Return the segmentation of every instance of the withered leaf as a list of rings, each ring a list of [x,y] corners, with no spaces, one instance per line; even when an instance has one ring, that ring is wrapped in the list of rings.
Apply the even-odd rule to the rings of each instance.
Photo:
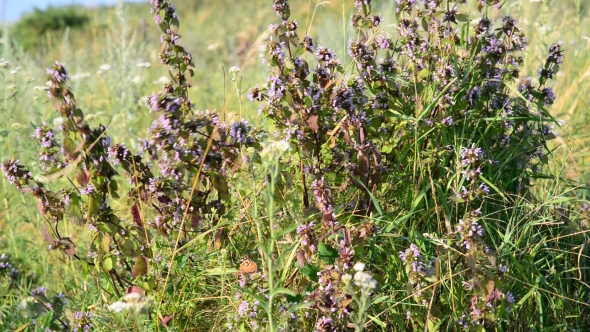
[[[76,175],[76,181],[83,187],[85,187],[88,183],[90,179],[90,172],[84,169],[79,169]]]
[[[477,265],[474,257],[473,257],[469,255],[465,257],[466,263],[469,268],[474,271],[477,270]]]
[[[319,128],[318,122],[319,116],[317,115],[310,115],[312,116],[308,117],[306,121],[308,126],[312,131],[317,132],[318,132]]]
[[[307,260],[306,259],[304,250],[300,249],[299,249],[297,253],[297,261],[298,263],[300,268],[302,268],[307,264]]]
[[[346,298],[348,299],[343,299],[339,301],[338,306],[341,308],[345,308],[351,304],[353,300],[352,298]]]
[[[74,255],[76,252],[75,246],[73,242],[67,237],[63,238],[62,237],[59,241],[62,252],[70,256]]]
[[[348,130],[344,129],[346,130],[342,130],[344,137],[345,142],[351,147],[354,145],[352,141],[349,133]]]
[[[41,230],[42,236],[46,242],[52,243],[54,242],[53,239],[49,233],[47,226],[45,222],[44,221],[41,225]]]
[[[147,274],[149,269],[149,264],[148,266],[149,261],[147,257],[141,256],[135,258],[135,263],[134,267],[132,271],[132,277],[135,278],[142,276]]]

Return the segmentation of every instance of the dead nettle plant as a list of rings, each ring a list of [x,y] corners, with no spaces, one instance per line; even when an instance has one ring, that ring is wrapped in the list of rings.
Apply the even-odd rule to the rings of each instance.
[[[306,298],[316,310],[316,330],[325,332],[351,325],[354,304],[342,278],[350,273],[356,261],[365,262],[368,270],[388,280],[381,291],[407,290],[406,325],[415,328],[441,325],[482,328],[506,319],[515,300],[504,277],[507,267],[499,262],[495,249],[502,241],[493,234],[504,229],[518,196],[533,195],[529,190],[536,179],[547,177],[540,172],[549,154],[546,142],[555,137],[552,126],[555,122],[547,110],[556,97],[547,82],[555,76],[564,57],[561,42],[551,46],[545,63],[540,66],[537,77],[519,77],[527,41],[516,20],[507,15],[496,23],[488,14],[492,5],[499,9],[501,1],[432,0],[397,0],[397,34],[393,36],[381,31],[382,17],[372,13],[370,0],[354,1],[357,11],[350,19],[357,38],[348,42],[348,53],[353,62],[343,64],[332,50],[315,43],[310,35],[300,35],[297,20],[291,20],[288,0],[273,0],[273,7],[282,21],[271,25],[265,58],[271,70],[266,83],[250,90],[249,99],[260,104],[259,114],[270,120],[277,129],[273,135],[293,146],[293,159],[286,168],[299,195],[298,200],[308,216],[296,229],[302,242],[297,258],[302,272],[313,283]],[[471,25],[466,4],[474,2],[479,6],[480,17]],[[461,288],[460,298],[435,286],[443,281],[450,289]],[[389,310],[382,305],[374,311],[399,315],[399,308]],[[457,310],[430,310],[443,304]],[[404,282],[395,282],[401,269]],[[399,257],[390,257],[393,251],[400,252]],[[286,174],[283,181],[292,182]]]
[[[179,24],[175,7],[167,1],[152,1],[155,21],[162,31],[160,61],[170,67],[171,82],[165,85],[162,91],[152,93],[147,103],[155,119],[149,131],[149,137],[141,141],[141,147],[149,158],[132,152],[122,143],[114,145],[105,126],[92,127],[85,119],[68,84],[70,78],[65,67],[57,62],[47,70],[49,77],[48,95],[64,120],[59,132],[45,124],[37,128],[33,137],[41,146],[39,161],[43,173],[35,176],[16,160],[6,161],[3,166],[6,177],[17,188],[37,198],[39,212],[45,217],[41,226],[42,233],[51,250],[61,250],[65,255],[78,258],[87,267],[96,269],[84,269],[97,278],[106,275],[111,286],[103,291],[119,298],[129,289],[135,292],[152,291],[164,280],[149,273],[150,266],[154,266],[153,238],[157,234],[172,242],[172,257],[176,254],[180,243],[185,243],[193,231],[209,231],[211,243],[219,245],[223,230],[216,226],[225,210],[224,202],[229,201],[228,175],[237,170],[242,162],[241,149],[255,144],[249,124],[245,121],[223,124],[218,122],[218,114],[210,111],[197,111],[188,96],[193,70],[192,55],[180,45]],[[63,236],[63,224],[66,219],[90,230],[89,251],[81,254],[72,238]],[[116,201],[126,209],[114,210],[111,204]],[[123,179],[129,182],[129,186],[120,184]]]

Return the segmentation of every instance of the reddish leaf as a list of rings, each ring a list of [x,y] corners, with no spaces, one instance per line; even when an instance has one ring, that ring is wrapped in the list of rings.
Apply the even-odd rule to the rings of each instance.
[[[76,252],[75,246],[73,242],[68,238],[62,238],[59,240],[60,248],[64,254],[71,256],[74,255]]]
[[[166,326],[168,326],[170,322],[171,321],[173,316],[171,315],[170,315],[163,317],[160,321],[161,325]]]
[[[44,221],[41,226],[41,232],[44,239],[46,241],[52,244],[54,243],[53,239],[50,235],[47,228],[47,226]]]
[[[319,118],[318,115],[311,115],[307,120],[307,124],[310,129],[315,132],[316,132],[319,130],[318,119]]]
[[[131,209],[131,213],[133,217],[133,220],[138,226],[142,227],[143,225],[138,205],[137,204],[137,203],[133,205]]]
[[[47,210],[44,204],[44,197],[38,197],[37,200],[38,201],[37,203],[38,211],[42,214],[40,215],[45,215],[47,212]]]
[[[83,187],[85,187],[88,183],[90,179],[90,172],[84,169],[79,169],[79,170],[76,175],[76,181]]]
[[[135,286],[128,287],[126,293],[126,294],[130,294],[133,293],[137,294],[141,296],[143,296],[143,291],[139,286],[133,285]]]
[[[191,219],[191,226],[194,228],[198,228],[200,223],[200,217],[198,215],[194,214]]]
[[[163,196],[158,196],[157,198],[159,202],[163,204],[167,204],[173,201],[167,196],[165,196],[161,195]]]
[[[302,268],[306,266],[307,265],[307,261],[305,257],[305,253],[301,248],[297,253],[297,261],[299,265],[300,268]]]

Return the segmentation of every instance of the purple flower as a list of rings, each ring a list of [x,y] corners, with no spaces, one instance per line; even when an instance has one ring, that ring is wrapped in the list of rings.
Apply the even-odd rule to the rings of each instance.
[[[315,53],[316,57],[319,61],[328,62],[335,59],[335,53],[329,49],[321,46],[318,46]]]
[[[249,309],[249,305],[247,301],[242,301],[239,306],[238,309],[238,313],[240,316],[244,316],[247,312]]]
[[[552,105],[556,98],[556,97],[552,89],[553,88],[548,87],[541,89],[541,94],[543,97],[544,102],[545,106],[549,106]]]
[[[552,44],[549,49],[549,54],[547,58],[547,63],[552,64],[559,65],[563,63],[564,56],[562,47],[564,42],[560,41],[556,44]]]
[[[305,50],[309,52],[313,52],[314,50],[314,44],[312,39],[310,36],[306,35],[303,39],[303,45]]]
[[[509,291],[506,294],[506,298],[507,302],[512,304],[513,303],[515,302],[515,298],[513,294]]]
[[[90,183],[85,188],[81,188],[80,190],[81,194],[84,194],[88,195],[92,194],[95,190],[95,189],[94,185]]]
[[[461,150],[461,156],[463,159],[461,162],[462,165],[468,165],[480,160],[483,158],[484,154],[483,150],[480,148],[476,147],[475,143],[472,143],[471,147],[470,148],[462,147]]]
[[[441,122],[442,125],[447,126],[451,126],[453,123],[453,118],[451,116],[447,116],[449,117],[444,118]]]
[[[45,294],[46,290],[46,288],[45,286],[41,286],[33,290],[31,294],[34,296],[36,296],[40,295]]]

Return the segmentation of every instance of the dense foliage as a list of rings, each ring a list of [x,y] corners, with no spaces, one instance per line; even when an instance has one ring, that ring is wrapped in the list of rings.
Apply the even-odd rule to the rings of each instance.
[[[30,49],[36,46],[42,40],[46,37],[47,33],[61,32],[68,28],[77,29],[81,29],[87,26],[89,22],[89,16],[82,12],[80,8],[73,6],[62,8],[50,7],[45,10],[34,8],[33,12],[27,14],[15,24],[14,31],[15,37],[23,48]]]

